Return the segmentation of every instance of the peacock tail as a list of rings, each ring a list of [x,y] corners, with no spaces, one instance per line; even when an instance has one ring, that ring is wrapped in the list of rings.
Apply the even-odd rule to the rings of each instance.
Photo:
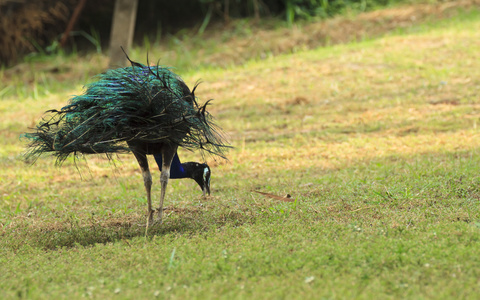
[[[97,80],[87,85],[84,94],[72,98],[68,105],[59,110],[47,111],[48,115],[36,126],[35,131],[24,135],[30,142],[26,156],[27,160],[36,159],[43,153],[54,153],[59,165],[71,154],[76,155],[82,153],[105,153],[109,158],[112,153],[129,151],[127,143],[131,141],[151,143],[171,143],[190,150],[201,149],[208,153],[224,157],[224,151],[227,147],[220,128],[216,126],[211,115],[206,110],[209,101],[200,106],[197,102],[194,93],[196,87],[191,91],[180,77],[167,68],[159,66],[147,66],[131,61],[133,66],[110,70],[96,76]]]

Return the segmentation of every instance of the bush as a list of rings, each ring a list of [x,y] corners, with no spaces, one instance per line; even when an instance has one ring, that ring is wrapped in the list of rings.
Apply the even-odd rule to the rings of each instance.
[[[306,19],[314,17],[327,18],[343,12],[347,9],[358,11],[365,11],[375,7],[388,5],[393,2],[405,2],[401,0],[249,0],[245,1],[241,0],[198,0],[205,7],[215,8],[216,11],[222,12],[224,16],[243,17],[247,17],[265,15],[283,16],[289,23],[293,23],[294,19],[301,18]]]

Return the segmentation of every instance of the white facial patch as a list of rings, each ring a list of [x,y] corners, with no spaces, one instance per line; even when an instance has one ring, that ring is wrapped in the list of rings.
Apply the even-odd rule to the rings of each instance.
[[[204,170],[203,179],[205,183],[206,179],[206,178],[209,171],[208,167],[206,167],[205,169],[204,167]]]

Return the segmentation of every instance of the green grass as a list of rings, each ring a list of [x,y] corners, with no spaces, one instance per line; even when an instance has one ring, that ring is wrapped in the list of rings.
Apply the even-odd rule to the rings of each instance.
[[[71,95],[79,93],[85,78],[105,64],[105,58],[98,56],[60,58],[58,71],[46,71],[54,61],[27,63],[33,73],[2,71],[3,81],[16,85],[1,85],[0,90],[10,90],[0,99],[0,228],[0,295],[2,299],[118,298],[123,299],[155,297],[172,299],[207,298],[398,299],[476,299],[480,291],[480,205],[479,95],[480,91],[480,10],[460,11],[456,16],[403,29],[384,37],[273,56],[226,68],[200,67],[183,74],[187,84],[203,79],[197,95],[203,100],[215,98],[211,111],[225,130],[233,146],[227,162],[206,158],[212,168],[212,197],[204,200],[194,181],[171,181],[167,193],[165,223],[145,230],[146,202],[141,175],[132,155],[121,155],[112,163],[102,157],[88,157],[86,161],[67,160],[62,168],[55,168],[53,158],[41,158],[32,167],[20,161],[25,142],[17,138],[48,109],[61,107]],[[296,202],[283,202],[256,194],[254,190],[280,195],[290,194]],[[183,161],[202,159],[198,153],[180,152]],[[74,61],[67,71],[62,69],[68,60]],[[159,195],[159,184],[154,184],[155,200]]]

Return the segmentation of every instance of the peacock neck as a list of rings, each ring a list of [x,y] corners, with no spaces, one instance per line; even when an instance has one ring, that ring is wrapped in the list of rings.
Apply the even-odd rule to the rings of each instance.
[[[170,178],[175,179],[188,178],[192,178],[192,177],[189,171],[191,169],[185,167],[180,161],[178,156],[176,152],[172,162],[170,169]],[[162,155],[160,154],[154,154],[154,157],[157,164],[161,172],[162,166]]]

